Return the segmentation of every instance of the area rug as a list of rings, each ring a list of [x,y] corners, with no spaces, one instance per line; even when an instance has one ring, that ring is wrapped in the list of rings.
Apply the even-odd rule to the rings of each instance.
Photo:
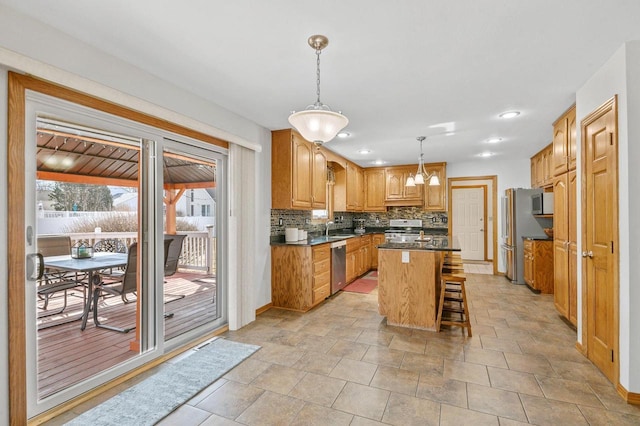
[[[359,278],[347,286],[343,288],[343,291],[351,292],[362,293],[368,294],[376,288],[378,283],[377,279]]]
[[[201,346],[190,355],[168,366],[152,376],[77,417],[66,424],[73,426],[132,426],[153,425],[233,368],[261,347],[227,340],[219,337],[205,346]]]

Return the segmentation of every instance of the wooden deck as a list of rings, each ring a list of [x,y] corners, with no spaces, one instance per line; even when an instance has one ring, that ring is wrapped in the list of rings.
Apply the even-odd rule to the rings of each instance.
[[[129,343],[136,336],[134,331],[127,334],[95,327],[91,315],[86,328],[81,332],[79,320],[38,330],[38,387],[39,397],[43,398],[135,356],[137,352],[129,350]],[[187,273],[179,272],[165,280],[165,312],[174,314],[171,318],[165,319],[165,341],[217,318],[216,307],[216,277],[198,273]],[[118,297],[110,297],[99,301],[99,317],[101,323],[121,327],[129,327],[135,324],[136,303],[134,296],[132,303],[126,304]],[[84,301],[81,290],[69,295],[67,309],[61,314],[42,318],[37,321],[40,327],[80,317]],[[62,306],[62,294],[50,301],[49,310],[54,312],[58,306]]]

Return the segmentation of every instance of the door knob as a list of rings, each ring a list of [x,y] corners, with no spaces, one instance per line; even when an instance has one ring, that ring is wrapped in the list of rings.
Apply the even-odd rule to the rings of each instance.
[[[483,230],[482,228],[478,231],[483,232],[484,232],[484,228]]]
[[[582,252],[582,256],[583,258],[590,257],[588,258],[593,258],[593,252],[591,251],[584,251]]]

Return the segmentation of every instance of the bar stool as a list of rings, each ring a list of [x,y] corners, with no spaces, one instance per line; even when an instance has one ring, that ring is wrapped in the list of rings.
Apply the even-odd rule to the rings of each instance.
[[[466,296],[465,287],[466,276],[464,270],[461,258],[457,255],[450,255],[445,257],[442,268],[440,298],[439,302],[436,327],[439,332],[442,325],[449,325],[467,328],[468,337],[472,337],[472,333]]]

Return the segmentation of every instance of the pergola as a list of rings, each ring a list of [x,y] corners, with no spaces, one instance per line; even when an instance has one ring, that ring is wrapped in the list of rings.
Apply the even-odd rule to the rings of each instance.
[[[39,128],[37,135],[37,179],[60,182],[128,187],[139,188],[139,162],[140,148],[118,141],[107,135],[103,138],[99,138],[46,128]],[[176,234],[176,205],[186,190],[204,188],[210,189],[216,187],[216,164],[191,158],[177,154],[167,152],[163,153],[163,186],[165,191],[164,202],[166,206],[166,233]]]

